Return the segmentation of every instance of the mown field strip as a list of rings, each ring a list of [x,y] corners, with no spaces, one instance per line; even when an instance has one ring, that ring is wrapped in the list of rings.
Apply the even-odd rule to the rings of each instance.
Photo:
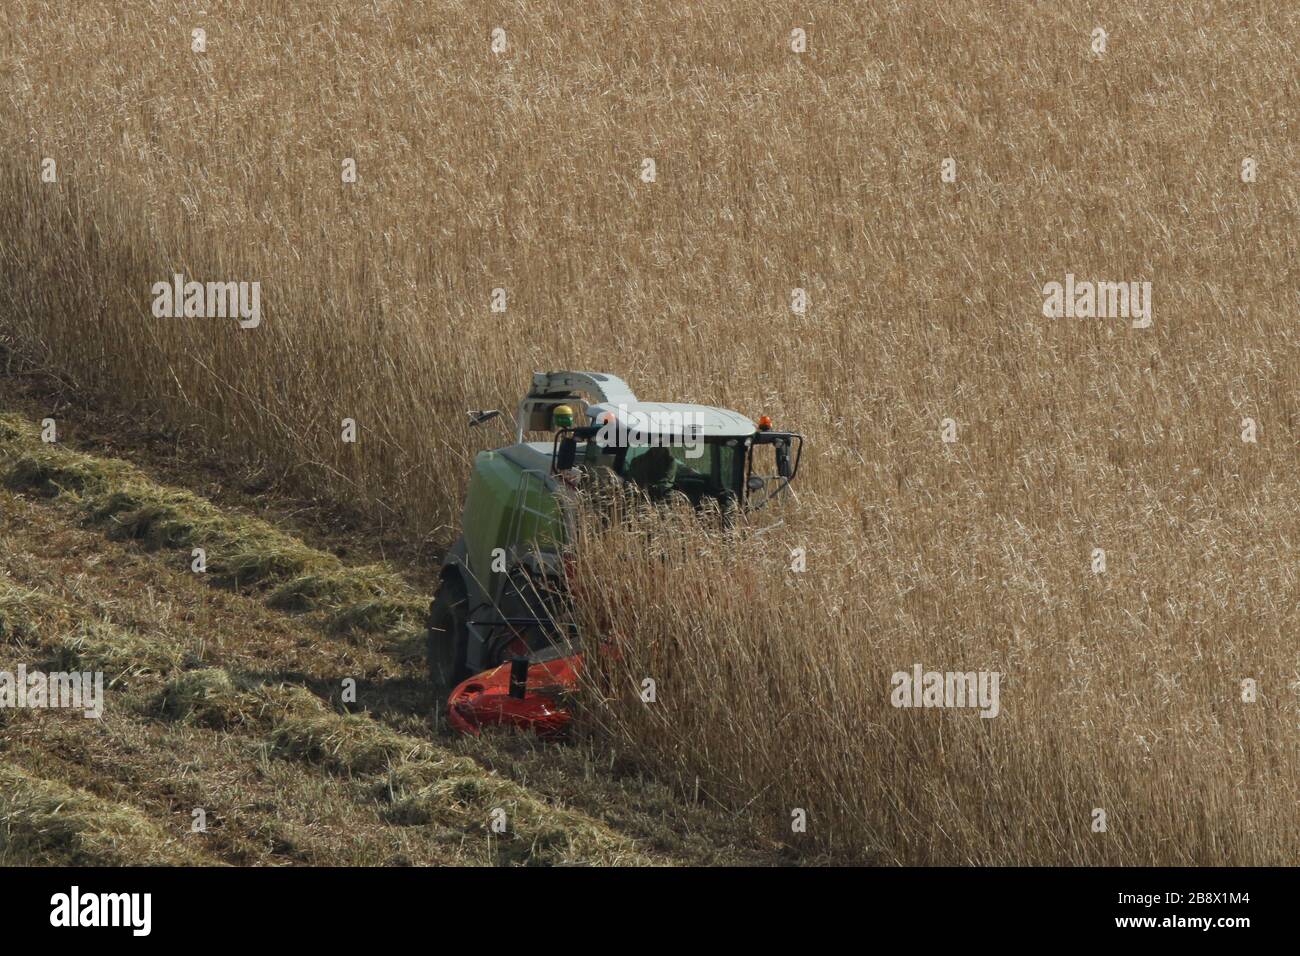
[[[406,640],[419,598],[392,573],[379,570],[379,583],[257,520],[228,516],[195,496],[155,485],[130,465],[43,445],[21,419],[0,417],[0,479],[4,481],[0,560],[0,649],[6,670],[18,665],[105,672],[108,701],[102,722],[56,712],[6,711],[0,741],[6,771],[26,782],[5,805],[3,851],[15,861],[187,862],[210,856],[235,862],[398,863],[665,863],[640,851],[632,840],[580,812],[559,807],[422,735],[414,713],[401,714],[409,680],[384,642]],[[416,732],[404,733],[366,713],[339,713],[326,698],[347,674],[358,675],[359,701],[393,681],[403,687],[383,701],[391,720]],[[173,858],[135,853],[141,821],[179,841]],[[50,829],[43,793],[56,795],[72,792],[80,815],[62,830]],[[209,577],[189,571],[188,548],[207,545],[221,573]],[[195,807],[212,814],[208,834],[186,834]],[[497,813],[504,813],[505,833],[491,829]],[[103,833],[83,821],[101,819]]]

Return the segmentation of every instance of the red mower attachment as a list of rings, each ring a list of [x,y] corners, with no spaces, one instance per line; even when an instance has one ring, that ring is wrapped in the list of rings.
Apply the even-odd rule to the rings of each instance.
[[[582,655],[574,655],[531,664],[522,656],[465,680],[452,691],[448,701],[448,720],[457,731],[477,735],[484,725],[512,726],[532,731],[543,737],[560,735],[570,723],[569,701],[577,688]]]

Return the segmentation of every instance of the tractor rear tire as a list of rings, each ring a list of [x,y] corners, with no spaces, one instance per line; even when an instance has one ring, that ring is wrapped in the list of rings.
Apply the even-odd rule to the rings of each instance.
[[[426,649],[429,677],[435,688],[447,693],[469,675],[466,661],[468,633],[466,622],[468,605],[467,591],[459,575],[452,574],[444,578],[431,605],[427,623]]]

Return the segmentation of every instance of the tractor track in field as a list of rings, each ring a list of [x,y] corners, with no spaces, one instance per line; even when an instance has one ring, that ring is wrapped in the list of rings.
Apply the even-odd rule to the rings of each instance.
[[[40,435],[41,404],[8,384],[0,389],[0,669],[103,670],[108,686],[103,720],[63,711],[0,710],[0,863],[134,863],[314,865],[559,864],[633,865],[781,861],[772,849],[743,843],[728,816],[685,804],[666,788],[626,770],[618,759],[586,747],[545,745],[517,733],[460,739],[441,726],[423,672],[422,619],[429,598],[422,574],[375,559],[351,564],[278,525],[154,479],[147,454],[138,466],[79,442],[44,443]],[[192,571],[194,548],[204,548],[207,571]],[[506,833],[493,832],[499,811],[505,811]],[[355,683],[356,701],[343,699],[347,680]]]

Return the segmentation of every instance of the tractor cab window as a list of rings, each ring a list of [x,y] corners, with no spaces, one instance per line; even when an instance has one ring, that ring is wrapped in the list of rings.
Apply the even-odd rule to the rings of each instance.
[[[627,447],[623,459],[621,473],[624,478],[646,491],[652,498],[662,497],[674,491],[683,493],[697,506],[706,495],[717,498],[736,494],[743,448],[738,439],[710,440],[692,445],[648,445]]]

